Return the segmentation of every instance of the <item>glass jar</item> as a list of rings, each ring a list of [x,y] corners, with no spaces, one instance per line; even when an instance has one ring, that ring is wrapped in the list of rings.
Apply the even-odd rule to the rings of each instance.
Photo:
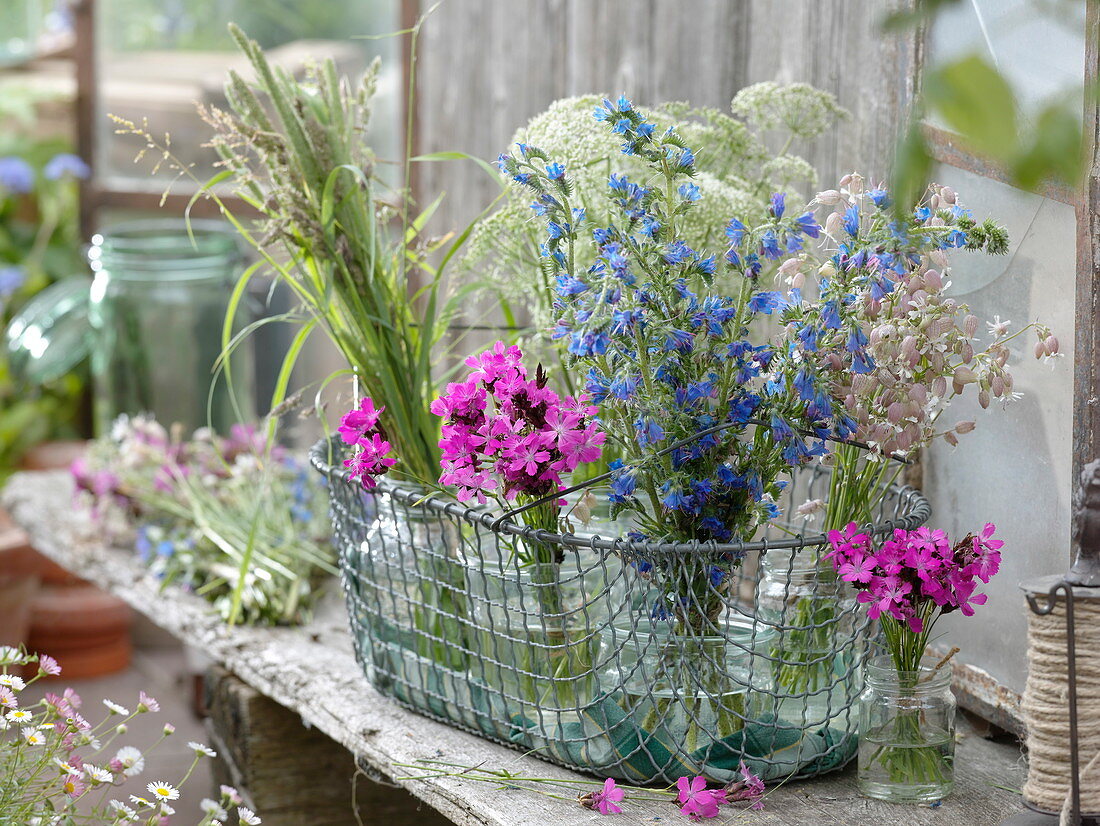
[[[837,577],[827,562],[821,562],[819,549],[806,549],[802,551],[769,551],[762,559],[762,572],[757,594],[757,614],[774,632],[772,652],[776,691],[771,712],[781,719],[806,730],[817,730],[828,726],[836,737],[855,736],[856,728],[851,710],[862,686],[860,671],[866,645],[867,620],[857,604],[853,590]]]
[[[717,626],[722,632],[704,636],[678,631],[673,622],[653,619],[643,613],[630,625],[616,625],[609,628],[604,639],[607,665],[601,689],[618,697],[623,710],[633,719],[641,737],[651,736],[663,743],[676,745],[683,758],[705,763],[705,753],[716,744],[741,730],[754,713],[758,693],[767,694],[771,689],[771,671],[766,657],[753,655],[755,651],[768,651],[772,638],[770,632],[751,620],[730,618]]]
[[[233,285],[242,268],[243,258],[235,231],[222,223],[192,221],[190,234],[182,221],[147,221],[117,226],[93,237],[88,257],[94,276],[90,291],[89,318],[93,332],[91,367],[94,386],[94,418],[97,432],[104,433],[119,414],[153,412],[163,423],[179,423],[188,431],[209,424],[221,432],[242,418],[252,419],[250,364],[242,357],[231,360],[231,378],[241,398],[232,399],[226,375],[215,377],[215,367],[222,350],[222,330]]]
[[[118,226],[95,236],[87,256],[95,279],[68,277],[37,294],[11,321],[6,332],[6,345],[13,376],[30,385],[40,385],[61,377],[90,356],[94,398],[94,424],[97,435],[106,434],[117,415],[150,413],[167,426],[178,423],[188,432],[208,424],[224,434],[233,423],[253,418],[252,364],[242,347],[228,362],[234,391],[231,395],[224,370],[214,379],[222,348],[222,331],[229,300],[243,261],[236,234],[228,225],[214,221],[192,221],[189,230],[182,221],[144,221]],[[242,328],[248,314],[242,305],[239,315]]]
[[[861,793],[872,798],[901,803],[930,803],[941,800],[952,791],[954,783],[953,771],[956,701],[951,689],[951,668],[936,669],[936,659],[926,657],[918,671],[898,671],[890,657],[877,657],[865,667],[866,687],[860,699],[860,740],[858,762],[858,783]]]

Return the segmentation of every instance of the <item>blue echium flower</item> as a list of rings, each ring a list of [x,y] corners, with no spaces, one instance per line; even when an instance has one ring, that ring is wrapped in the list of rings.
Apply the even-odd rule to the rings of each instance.
[[[796,219],[795,224],[797,230],[809,237],[815,239],[820,237],[822,229],[812,212],[808,212]]]
[[[638,388],[640,377],[628,374],[618,374],[611,382],[609,389],[610,395],[621,400],[628,400],[634,396]]]
[[[885,189],[879,188],[871,190],[867,193],[878,209],[883,210],[887,209],[892,203],[888,193]]]
[[[633,467],[625,466],[621,459],[616,459],[609,463],[609,468],[612,473],[610,484],[610,493],[609,497],[612,502],[623,503],[630,497],[634,495],[636,488],[636,474]]]
[[[746,227],[741,221],[736,218],[732,218],[726,226],[725,233],[733,246],[740,246],[747,231]]]
[[[782,296],[779,292],[771,291],[760,291],[753,294],[748,303],[748,308],[754,312],[762,312],[766,314],[771,314],[782,305]]]
[[[782,218],[785,210],[785,194],[781,192],[772,193],[770,211],[773,217],[778,220]]]
[[[681,240],[676,240],[666,246],[663,256],[665,261],[670,264],[680,264],[690,259],[694,256],[694,252]]]
[[[661,441],[665,438],[665,431],[655,419],[647,417],[637,419],[634,424],[636,431],[636,438],[639,445],[643,446],[655,444]]]
[[[686,201],[691,202],[698,201],[701,197],[701,193],[699,188],[695,183],[688,182],[680,186],[678,190],[679,195]]]
[[[858,235],[860,223],[860,216],[858,207],[852,205],[847,208],[844,214],[842,224],[844,229],[850,236],[854,237]]]
[[[663,350],[670,351],[690,352],[694,347],[695,339],[694,335],[687,331],[678,329],[671,329],[666,335],[663,346]]]
[[[760,245],[761,254],[766,258],[770,260],[778,259],[782,254],[782,250],[779,245],[778,238],[774,230],[768,229],[762,234]]]

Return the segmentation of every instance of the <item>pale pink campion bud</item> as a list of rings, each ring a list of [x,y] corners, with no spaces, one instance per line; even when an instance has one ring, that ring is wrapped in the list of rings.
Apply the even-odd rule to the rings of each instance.
[[[990,403],[990,396],[989,392],[985,390],[980,390],[978,396],[978,400],[979,404],[983,409],[987,409]]]
[[[949,298],[944,300],[942,304],[943,307],[949,314],[954,315],[958,308],[958,303],[953,299]]]
[[[892,374],[885,370],[881,370],[876,373],[876,377],[879,383],[883,385],[884,387],[892,389],[896,386],[897,382],[896,378]]]
[[[840,213],[832,212],[826,219],[824,228],[826,234],[835,238],[840,236],[842,229],[843,221],[843,217]]]
[[[965,434],[971,432],[975,429],[976,425],[974,421],[959,421],[955,427],[955,431],[960,434]]]
[[[854,195],[859,195],[863,193],[864,189],[864,179],[859,173],[852,173],[847,184],[842,184],[842,186],[846,186],[849,192]]]
[[[1043,341],[1039,339],[1036,343],[1034,347],[1034,354],[1037,359],[1044,357],[1046,354],[1045,346]]]
[[[1004,372],[1000,375],[1002,375],[1005,386],[1006,392],[1011,393],[1013,388],[1013,377],[1009,372]]]
[[[852,388],[854,392],[862,394],[871,388],[872,380],[868,374],[855,374],[852,378]]]
[[[923,405],[927,402],[928,393],[927,388],[922,384],[915,384],[910,387],[907,395],[913,402],[919,405]]]
[[[800,290],[804,288],[805,282],[805,274],[798,270],[790,279],[790,284],[792,288]]]
[[[835,371],[839,371],[843,369],[844,366],[843,361],[837,353],[829,353],[826,357],[825,361],[829,368]]]
[[[930,269],[923,274],[923,282],[928,290],[937,291],[943,288],[943,280],[939,271],[935,269]]]
[[[956,329],[954,319],[949,317],[941,317],[933,320],[929,327],[930,334],[932,338],[938,338],[946,335]]]
[[[972,383],[977,381],[977,374],[971,369],[964,365],[960,365],[955,368],[953,376],[954,380],[962,384]]]
[[[1050,355],[1056,355],[1059,351],[1059,340],[1052,334],[1046,337],[1044,341],[1044,345],[1046,352]]]
[[[921,436],[921,428],[915,423],[911,422],[905,426],[903,433],[909,436],[909,442],[910,446],[919,444]]]
[[[778,272],[785,276],[789,276],[798,271],[803,266],[803,260],[800,258],[789,258],[782,263],[778,268]]]
[[[977,332],[979,324],[979,320],[974,314],[968,314],[965,319],[964,324],[964,329],[967,336],[973,338]]]
[[[994,397],[1000,398],[1005,393],[1005,382],[1001,375],[995,375],[991,380],[990,384]]]
[[[974,360],[974,352],[973,347],[970,341],[962,341],[961,353],[964,363],[969,364]]]
[[[944,441],[956,448],[958,444],[958,440],[954,433],[950,431],[948,431],[943,434]]]
[[[839,185],[842,187],[847,187],[850,182],[852,181],[854,173],[848,173],[843,176],[839,181]]]
[[[952,380],[952,390],[955,395],[961,395],[965,390],[965,385],[961,383],[956,380]]]
[[[933,194],[929,199],[929,209],[934,212],[940,208],[942,204],[942,200],[938,194]]]
[[[991,346],[990,351],[993,355],[994,363],[999,367],[1003,368],[1005,365],[1010,354],[1008,348],[1001,345],[996,345],[996,350]]]
[[[897,424],[903,420],[905,411],[903,407],[899,402],[895,402],[890,404],[887,410],[887,417],[890,422],[894,424]]]
[[[954,205],[956,202],[956,193],[950,186],[943,186],[941,189],[939,194],[944,203],[948,205]]]
[[[856,397],[852,394],[849,394],[844,397],[844,404],[845,408],[851,411],[855,409],[857,405]]]
[[[897,451],[902,452],[907,451],[912,445],[912,437],[905,431],[900,432],[893,441]]]
[[[935,227],[941,227],[945,226],[945,222],[942,218],[938,216],[933,216],[928,222],[928,226]]]
[[[933,371],[936,373],[943,373],[945,369],[945,360],[943,354],[938,350],[933,350],[929,356],[929,361]]]
[[[900,351],[902,357],[910,367],[916,366],[919,362],[921,358],[917,345],[915,336],[909,335],[902,340]]]
[[[822,204],[831,206],[839,203],[842,197],[841,193],[835,189],[830,189],[818,193],[816,197],[817,202]]]
[[[910,401],[907,406],[907,411],[908,417],[920,422],[924,422],[927,416],[923,406],[914,401]]]
[[[935,264],[938,269],[942,272],[946,272],[949,262],[947,254],[941,250],[934,250],[929,255],[930,261]]]
[[[933,379],[931,387],[932,395],[938,398],[942,398],[945,396],[947,387],[946,379],[944,376],[940,375]]]

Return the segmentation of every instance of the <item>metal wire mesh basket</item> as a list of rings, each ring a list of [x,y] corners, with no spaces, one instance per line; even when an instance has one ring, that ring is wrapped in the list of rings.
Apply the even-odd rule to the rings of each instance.
[[[812,776],[841,768],[855,755],[861,671],[868,647],[868,623],[852,592],[818,566],[825,536],[804,534],[804,520],[772,523],[759,541],[738,544],[634,542],[605,512],[569,535],[537,531],[484,510],[385,482],[371,492],[349,480],[338,459],[341,446],[321,441],[311,452],[312,465],[328,479],[331,513],[356,654],[373,686],[407,707],[498,742],[529,751],[567,767],[640,784],[702,774],[719,784],[734,779],[741,761],[765,780]],[[728,575],[707,580],[709,616],[690,630],[659,614],[654,569],[693,579],[732,555],[744,561]],[[877,535],[922,524],[931,513],[927,501],[913,488],[893,486],[884,494],[873,529]],[[779,507],[791,515],[802,501],[827,496],[828,469],[815,466],[798,470]],[[560,562],[522,565],[520,551],[537,543],[552,545]]]

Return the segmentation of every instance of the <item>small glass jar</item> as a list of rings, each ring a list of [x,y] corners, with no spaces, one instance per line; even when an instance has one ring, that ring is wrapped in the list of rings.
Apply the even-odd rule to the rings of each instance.
[[[817,730],[829,726],[837,736],[847,731],[854,737],[855,723],[848,711],[854,703],[862,685],[859,672],[865,648],[867,623],[865,612],[859,610],[853,590],[837,577],[827,562],[823,563],[818,549],[808,548],[797,552],[770,551],[762,558],[762,571],[757,598],[757,608],[760,618],[774,632],[772,652],[776,689],[774,715],[803,729]]]
[[[918,671],[898,671],[890,657],[877,657],[865,667],[866,687],[860,699],[860,741],[858,761],[858,783],[860,792],[869,797],[898,803],[932,803],[943,799],[952,791],[954,784],[953,762],[955,743],[956,701],[951,689],[951,668],[936,669],[936,659],[926,658]]]

